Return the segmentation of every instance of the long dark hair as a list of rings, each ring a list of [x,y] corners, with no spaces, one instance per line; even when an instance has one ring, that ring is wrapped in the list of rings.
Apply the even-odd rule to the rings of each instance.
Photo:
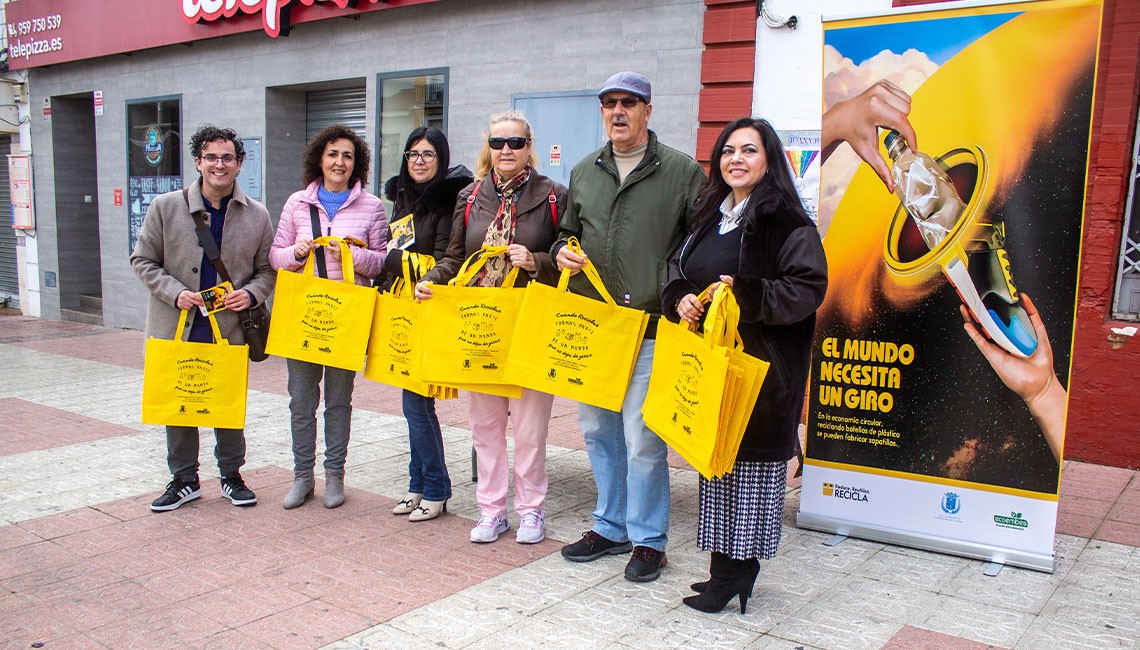
[[[709,174],[699,191],[693,224],[694,229],[713,218],[719,219],[719,205],[732,190],[725,181],[720,169],[720,162],[725,144],[733,132],[744,128],[752,128],[759,133],[767,161],[768,168],[765,175],[753,190],[753,196],[758,192],[773,194],[791,210],[809,220],[794,184],[792,173],[778,135],[767,119],[744,117],[735,120],[726,126],[719,135],[711,151]],[[750,198],[750,204],[755,205],[756,201]]]
[[[367,143],[354,131],[345,125],[335,124],[324,128],[315,135],[307,145],[303,155],[303,183],[307,186],[315,180],[323,178],[321,162],[326,146],[339,139],[346,139],[354,144],[354,167],[348,183],[350,190],[358,180],[363,188],[367,183],[371,159],[370,150]]]
[[[425,186],[430,186],[446,176],[450,166],[450,153],[449,144],[445,134],[436,127],[428,126],[421,126],[412,131],[406,141],[403,151],[408,151],[417,142],[422,139],[426,139],[435,149],[438,163],[436,175],[425,183]],[[408,168],[408,159],[401,154],[401,163],[398,178],[397,190],[409,190],[415,186],[415,181],[411,178]]]

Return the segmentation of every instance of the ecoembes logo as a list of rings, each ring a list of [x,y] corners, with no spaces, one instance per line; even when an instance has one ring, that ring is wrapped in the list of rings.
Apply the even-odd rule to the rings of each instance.
[[[270,37],[278,37],[283,28],[288,34],[291,8],[297,5],[310,6],[317,4],[332,4],[341,9],[354,8],[359,4],[359,0],[182,0],[182,8],[184,19],[189,23],[210,22],[232,17],[240,11],[245,14],[262,14],[263,29]],[[382,0],[368,0],[370,4],[376,4]]]
[[[869,489],[858,487],[851,487],[839,484],[828,483],[824,482],[822,486],[822,491],[824,496],[853,501],[865,502],[869,502]]]
[[[1011,512],[1009,516],[998,515],[994,515],[993,519],[996,524],[1001,527],[1020,529],[1027,529],[1029,525],[1028,520],[1024,518],[1022,513],[1015,512]]]

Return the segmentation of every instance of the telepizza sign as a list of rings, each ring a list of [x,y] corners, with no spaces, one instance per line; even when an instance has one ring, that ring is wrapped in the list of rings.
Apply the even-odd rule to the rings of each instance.
[[[437,1],[433,0],[67,0],[9,0],[4,7],[5,24],[0,26],[8,37],[9,69],[17,70],[119,54],[237,34],[261,31],[271,38],[288,35],[292,26],[331,18],[355,15]],[[129,17],[134,29],[122,29],[123,17]]]
[[[232,17],[238,13],[261,15],[263,29],[270,37],[276,37],[283,33],[287,34],[290,26],[291,11],[294,6],[312,6],[316,4],[329,4],[341,9],[354,9],[361,4],[390,4],[384,0],[182,0],[183,17],[190,23],[209,22]]]

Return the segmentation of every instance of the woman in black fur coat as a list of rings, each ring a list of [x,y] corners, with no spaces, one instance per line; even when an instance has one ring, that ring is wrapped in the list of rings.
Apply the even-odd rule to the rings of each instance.
[[[473,180],[472,173],[462,165],[451,167],[448,141],[441,131],[433,127],[419,127],[412,132],[407,140],[399,174],[385,182],[384,196],[393,203],[390,222],[395,222],[411,214],[415,239],[401,243],[394,238],[389,244],[389,251],[379,283],[386,287],[402,274],[403,255],[417,253],[439,259],[443,257],[449,240],[457,193]],[[403,411],[409,427],[410,452],[408,493],[393,509],[394,515],[409,515],[410,521],[422,521],[436,518],[451,495],[451,483],[445,462],[442,435],[435,409],[435,400],[404,389],[402,400]]]

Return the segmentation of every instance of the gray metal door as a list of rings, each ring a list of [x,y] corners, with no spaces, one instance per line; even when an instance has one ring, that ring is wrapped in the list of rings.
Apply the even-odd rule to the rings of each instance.
[[[535,134],[535,148],[540,164],[541,173],[565,185],[569,184],[570,172],[575,164],[598,149],[605,140],[602,130],[599,102],[595,90],[565,93],[525,94],[513,95],[513,109],[522,112],[531,124]]]
[[[12,215],[9,190],[9,170],[6,156],[0,156],[0,210],[5,216],[0,219],[0,301],[6,299],[11,306],[18,306],[19,298],[19,291],[18,272],[15,231],[12,227]],[[6,136],[0,136],[0,151],[7,153],[10,148],[10,138]]]
[[[359,86],[331,90],[311,91],[306,94],[306,143],[322,129],[333,124],[342,124],[352,129],[362,138],[366,139],[365,123],[366,117],[365,105],[366,99],[366,90],[363,84]]]

